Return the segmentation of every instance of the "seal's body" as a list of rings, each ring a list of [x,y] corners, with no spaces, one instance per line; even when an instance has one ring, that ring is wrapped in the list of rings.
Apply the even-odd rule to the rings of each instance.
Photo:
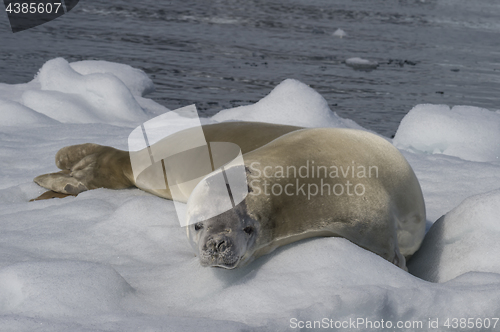
[[[318,236],[341,236],[360,246],[377,254],[405,270],[405,257],[413,254],[421,244],[425,230],[425,208],[421,189],[413,170],[398,150],[387,141],[368,132],[348,129],[305,129],[287,134],[258,149],[244,155],[250,192],[243,202],[233,209],[205,221],[188,226],[188,236],[203,265],[230,268],[242,265],[283,245],[303,239]],[[217,198],[207,198],[204,194],[207,188],[203,181],[195,188],[188,201],[188,218],[194,218],[210,209]]]

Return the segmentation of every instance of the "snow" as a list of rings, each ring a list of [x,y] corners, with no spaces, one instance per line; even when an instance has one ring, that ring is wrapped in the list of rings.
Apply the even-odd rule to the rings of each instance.
[[[423,327],[406,330],[427,330],[429,320],[439,319],[441,329],[447,317],[500,317],[500,263],[498,259],[500,163],[495,150],[487,148],[499,143],[492,126],[498,113],[469,108],[457,115],[442,106],[426,106],[431,110],[411,118],[413,111],[402,122],[395,140],[420,180],[427,208],[428,228],[439,219],[429,231],[421,250],[409,264],[412,275],[342,238],[317,238],[287,245],[241,269],[227,270],[201,267],[187,240],[185,229],[179,227],[173,203],[137,189],[118,190],[100,189],[85,192],[75,197],[27,202],[44,191],[31,181],[35,176],[56,170],[53,156],[62,146],[90,142],[126,149],[128,135],[135,127],[168,109],[143,96],[152,89],[142,72],[117,64],[87,61],[69,64],[64,59],[54,59],[44,65],[34,81],[18,85],[0,84],[0,302],[0,330],[7,331],[290,331],[291,320],[312,321],[326,318],[341,322],[360,319],[375,321],[421,321]],[[309,126],[357,127],[353,121],[336,116],[317,92],[298,81],[286,80],[256,104],[223,111],[203,123],[227,120],[253,120]],[[422,148],[423,144],[440,144],[446,141],[465,154],[456,156]],[[415,130],[421,121],[427,126],[446,126],[446,130],[433,130],[421,135]],[[472,139],[482,159],[471,161],[474,152],[468,144]],[[101,98],[103,103],[102,111],[94,103]],[[108,92],[101,96],[98,87]]]
[[[0,302],[0,308],[7,311],[20,313],[28,311],[38,315],[52,315],[56,314],[73,315],[89,315],[118,310],[121,298],[132,292],[133,288],[110,266],[101,264],[78,261],[65,260],[63,261],[50,261],[23,263],[14,264],[2,269],[0,273],[0,298],[4,301]],[[84,302],[80,301],[83,296],[89,299]]]
[[[87,75],[97,73],[103,74],[108,73],[112,74],[123,82],[134,96],[143,96],[154,91],[154,84],[144,72],[140,70],[124,64],[114,63],[106,61],[88,60],[70,63],[70,67],[81,75]]]
[[[41,68],[33,81],[26,84],[12,85],[0,84],[0,109],[4,125],[32,125],[36,118],[43,122],[47,122],[47,117],[59,122],[68,123],[102,123],[133,126],[133,124],[147,120],[150,116],[165,112],[165,108],[151,100],[149,101],[141,96],[154,90],[154,85],[144,72],[126,65],[99,61],[82,61],[69,64],[64,58],[57,58],[46,62]],[[5,107],[6,102],[16,102],[15,107]],[[13,116],[21,111],[24,116]]]
[[[348,35],[347,34],[343,29],[338,28],[333,34],[333,36],[337,37],[342,38]]]
[[[234,108],[221,111],[212,117],[212,119],[219,122],[226,121],[257,121],[308,127],[339,127],[361,129],[363,128],[350,119],[344,119],[340,117],[335,113],[331,111],[326,100],[318,93],[313,89],[301,82],[293,79],[287,79],[274,88],[269,95],[252,105],[241,106]]]
[[[378,62],[365,59],[357,57],[353,57],[345,60],[346,65],[347,65],[356,69],[374,69],[379,66]]]
[[[481,108],[468,106],[455,106],[451,108],[446,105],[436,105],[422,104],[416,106],[404,117],[394,138],[394,143],[398,148],[418,152],[455,156],[465,160],[476,161],[500,161],[500,113]]]
[[[53,119],[35,111],[17,102],[10,100],[0,99],[0,117],[2,126],[19,126],[24,124],[31,125],[40,125],[49,124],[57,122]]]
[[[414,274],[426,280],[437,282],[444,282],[466,273],[476,271],[500,274],[500,259],[495,253],[500,252],[500,244],[497,240],[500,236],[500,190],[495,190],[487,193],[473,196],[466,199],[462,203],[435,222],[429,231],[419,252],[412,261],[411,270]]]
[[[80,74],[70,67],[67,61],[61,58],[57,58],[46,62],[40,70],[37,77],[41,85],[41,91],[33,90],[26,91],[21,98],[25,105],[43,114],[65,123],[91,123],[95,122],[116,123],[123,121],[140,121],[146,119],[145,114],[124,82],[114,75],[109,73],[100,73]]]

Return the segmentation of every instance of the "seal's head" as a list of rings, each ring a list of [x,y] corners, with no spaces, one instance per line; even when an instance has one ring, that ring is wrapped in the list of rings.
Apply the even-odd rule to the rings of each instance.
[[[235,166],[226,166],[211,173],[198,183],[189,197],[186,209],[186,218],[188,240],[199,258],[202,266],[222,267],[228,269],[232,269],[246,265],[262,254],[267,253],[266,249],[272,240],[272,231],[268,231],[268,219],[269,211],[263,208],[268,206],[268,200],[258,195],[249,195],[253,191],[248,185],[246,169],[243,164]],[[255,210],[259,213],[251,213]]]
[[[246,205],[244,201],[232,209],[212,218],[187,226],[188,239],[199,258],[202,266],[223,267],[221,268],[231,269],[245,265],[251,261],[258,236],[259,226],[255,221],[246,214]]]

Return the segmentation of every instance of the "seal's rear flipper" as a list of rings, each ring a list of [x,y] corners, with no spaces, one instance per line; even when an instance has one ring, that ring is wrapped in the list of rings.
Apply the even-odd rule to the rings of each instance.
[[[50,190],[51,191],[47,191],[41,195],[36,198],[30,200],[30,202],[41,200],[49,199],[54,198],[63,198],[69,196],[77,196],[77,194],[66,194],[57,192]]]
[[[43,187],[50,190],[60,193],[68,195],[76,195],[88,189],[80,180],[73,176],[73,172],[67,170],[54,173],[46,174],[38,176],[34,179],[34,182]],[[87,171],[83,170],[79,172],[83,174],[83,175]],[[92,172],[89,169],[87,172]],[[85,178],[85,176],[81,177]]]

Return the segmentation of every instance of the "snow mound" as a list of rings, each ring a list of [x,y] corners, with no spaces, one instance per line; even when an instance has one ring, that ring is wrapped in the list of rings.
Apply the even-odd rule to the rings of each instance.
[[[394,138],[393,142],[396,147],[412,151],[436,154],[443,154],[458,157],[465,160],[485,162],[486,161],[500,161],[500,114],[486,109],[469,106],[455,106],[451,108],[446,105],[421,104],[416,106],[403,118]]]
[[[8,100],[0,99],[0,126],[11,126],[34,125],[44,125],[57,123],[57,121],[35,111],[17,102]]]
[[[145,113],[127,86],[116,76],[110,72],[100,73],[80,74],[74,70],[64,58],[56,58],[45,63],[38,73],[37,77],[42,90],[28,90],[21,96],[24,105],[38,112],[65,123],[88,123],[103,122],[113,124],[132,122],[143,122],[146,118]],[[88,72],[92,72],[90,63],[75,66]],[[100,63],[96,70],[102,69],[104,64]],[[130,79],[130,73],[125,72],[124,76]],[[146,91],[136,86],[137,92]],[[144,82],[142,78],[138,80]]]
[[[378,256],[361,248],[342,238],[319,238],[290,245],[279,249],[274,253],[258,259],[248,266],[237,270],[212,269],[200,267],[197,257],[190,258],[189,264],[178,265],[170,271],[164,271],[159,283],[165,285],[150,294],[150,299],[159,307],[175,307],[197,317],[209,317],[215,319],[240,321],[246,324],[264,326],[273,331],[285,330],[291,317],[310,319],[322,314],[326,317],[347,317],[354,312],[374,318],[381,314],[374,312],[373,308],[381,305],[382,298],[379,293],[387,293],[369,285],[390,285],[395,288],[419,286],[422,282]],[[381,315],[387,317],[395,312],[389,311]],[[313,307],[321,310],[310,310]]]
[[[70,63],[71,68],[82,75],[87,75],[97,73],[111,73],[123,82],[134,96],[143,96],[154,91],[154,85],[151,79],[142,71],[125,64],[115,63],[106,61],[88,60],[87,60]]]
[[[48,261],[42,262],[19,263],[0,269],[0,311],[4,312],[19,313],[28,312],[32,314],[53,315],[63,315],[67,314],[90,315],[117,310],[123,297],[134,290],[129,285],[113,268],[105,265],[80,261]]]
[[[334,127],[364,129],[350,119],[343,119],[329,109],[327,101],[320,94],[310,87],[297,80],[291,79],[287,79],[274,88],[271,93],[253,105],[242,106],[230,109],[222,110],[211,118],[217,122],[228,121],[252,121],[273,123],[309,127]]]
[[[500,250],[500,244],[498,240],[500,236],[500,189],[491,192],[470,197],[465,200],[457,207],[435,222],[427,234],[420,249],[410,261],[409,268],[413,274],[423,279],[434,282],[445,282],[465,273],[473,271],[480,272],[492,272],[500,274],[500,258],[498,254]]]

